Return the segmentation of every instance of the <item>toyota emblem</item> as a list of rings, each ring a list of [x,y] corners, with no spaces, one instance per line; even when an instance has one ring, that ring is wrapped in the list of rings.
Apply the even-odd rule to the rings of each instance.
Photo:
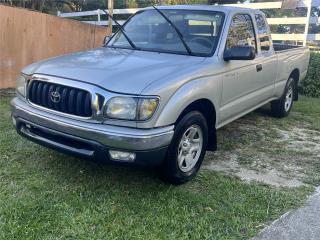
[[[61,99],[61,96],[59,92],[55,91],[53,91],[52,93],[51,91],[51,96],[50,97],[52,102],[57,103],[59,103]]]

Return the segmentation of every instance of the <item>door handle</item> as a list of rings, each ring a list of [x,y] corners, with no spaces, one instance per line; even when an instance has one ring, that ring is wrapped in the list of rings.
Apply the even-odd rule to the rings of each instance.
[[[256,64],[256,68],[257,72],[259,72],[263,69],[262,64],[258,64],[257,66]]]

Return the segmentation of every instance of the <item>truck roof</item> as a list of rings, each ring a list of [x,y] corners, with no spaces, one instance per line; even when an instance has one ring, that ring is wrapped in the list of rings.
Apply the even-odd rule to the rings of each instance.
[[[172,9],[172,10],[176,9],[191,10],[195,10],[218,11],[226,13],[239,12],[239,10],[249,12],[263,13],[262,11],[255,9],[248,8],[242,7],[231,6],[219,5],[169,5],[167,6],[157,6],[157,8],[162,9]],[[153,9],[153,7],[148,7],[144,9]],[[243,4],[244,6],[246,5],[244,4]]]

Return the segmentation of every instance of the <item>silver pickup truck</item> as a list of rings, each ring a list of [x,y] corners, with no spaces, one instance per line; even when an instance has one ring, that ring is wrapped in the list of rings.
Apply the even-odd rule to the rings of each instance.
[[[12,121],[19,134],[35,142],[60,151],[82,157],[95,159],[99,161],[158,166],[164,179],[174,184],[180,184],[188,181],[194,177],[201,165],[207,150],[212,151],[217,149],[216,130],[271,101],[271,113],[278,118],[288,116],[294,101],[298,100],[297,84],[306,77],[309,60],[309,52],[307,47],[273,44],[265,16],[261,11],[242,8],[215,6],[182,6],[146,7],[134,15],[113,35],[105,39],[104,45],[99,48],[57,57],[35,63],[23,69],[21,75],[17,80],[17,96],[12,101]]]

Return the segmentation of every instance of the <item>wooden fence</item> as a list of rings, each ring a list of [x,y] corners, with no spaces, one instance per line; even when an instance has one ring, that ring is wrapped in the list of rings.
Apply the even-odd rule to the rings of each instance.
[[[12,7],[0,5],[0,88],[6,88],[15,87],[15,80],[23,67],[34,62],[47,58],[63,54],[87,49],[102,45],[103,38],[107,33],[107,28],[79,22],[74,20],[64,19],[54,16]]]
[[[320,34],[308,34],[309,24],[320,24],[320,18],[316,17],[311,17],[311,7],[316,7],[320,6],[320,0],[300,0],[296,1],[291,1],[291,4],[285,1],[266,2],[256,3],[229,4],[225,4],[228,6],[234,6],[250,8],[257,9],[275,9],[302,8],[308,8],[308,13],[306,17],[302,17],[267,18],[269,25],[291,25],[298,24],[305,25],[305,30],[303,34],[272,34],[272,39],[275,40],[302,41],[305,45],[307,40],[320,41]],[[58,16],[66,18],[92,16],[97,15],[97,21],[85,21],[86,23],[90,23],[100,25],[108,25],[108,21],[102,21],[100,16],[105,14],[102,10],[99,9],[91,11],[76,12],[70,13],[64,13],[58,12]],[[136,8],[132,9],[113,9],[113,15],[125,15],[137,13],[136,12],[141,9]],[[124,23],[123,19],[122,21],[119,21],[120,24]]]

